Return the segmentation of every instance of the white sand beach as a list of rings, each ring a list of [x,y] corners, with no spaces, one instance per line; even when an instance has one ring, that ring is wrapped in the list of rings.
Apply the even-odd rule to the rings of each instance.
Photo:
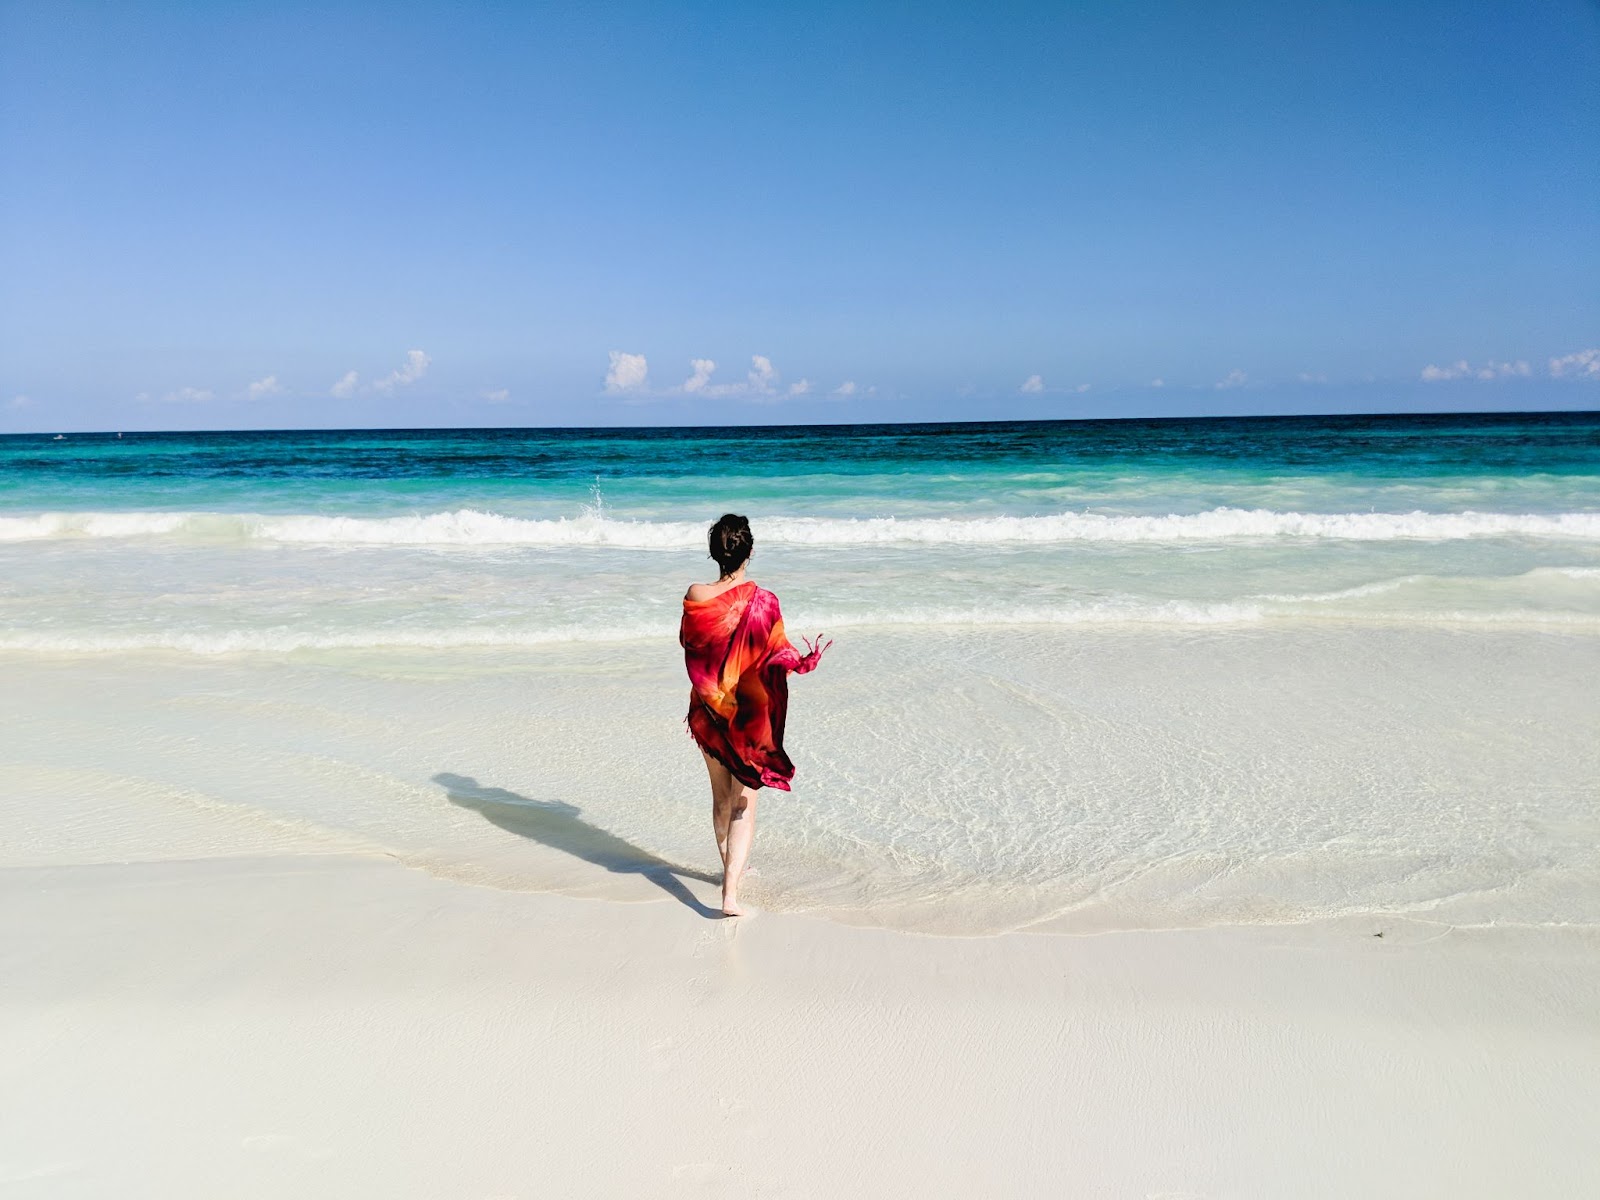
[[[772,913],[737,922],[712,921],[635,878],[640,904],[507,892],[433,879],[380,858],[331,855],[5,870],[0,876],[0,1178],[9,1196],[785,1197],[896,1196],[1580,1196],[1599,1185],[1600,941],[1587,932],[1441,931],[1405,921],[1248,930],[938,939]]]

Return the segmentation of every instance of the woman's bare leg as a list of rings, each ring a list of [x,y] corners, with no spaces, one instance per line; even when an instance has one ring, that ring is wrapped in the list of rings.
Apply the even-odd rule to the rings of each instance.
[[[740,787],[739,783],[720,762],[702,750],[711,784],[713,808],[713,827],[720,858],[726,871],[727,861],[727,844],[733,799]]]
[[[753,842],[757,800],[756,790],[738,784],[738,792],[732,799],[723,885],[722,910],[727,917],[744,915],[737,896],[739,882],[749,858]]]

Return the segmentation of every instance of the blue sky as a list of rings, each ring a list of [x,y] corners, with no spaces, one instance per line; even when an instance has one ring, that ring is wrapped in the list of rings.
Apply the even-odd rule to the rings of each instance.
[[[1600,7],[1593,3],[1073,4],[22,4],[0,1],[0,430],[456,425],[657,424],[1600,406]]]

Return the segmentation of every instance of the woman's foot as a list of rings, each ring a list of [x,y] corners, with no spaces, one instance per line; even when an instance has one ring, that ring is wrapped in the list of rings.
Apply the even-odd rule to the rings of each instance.
[[[735,896],[724,893],[722,904],[722,912],[725,917],[736,917],[745,915],[745,911]]]

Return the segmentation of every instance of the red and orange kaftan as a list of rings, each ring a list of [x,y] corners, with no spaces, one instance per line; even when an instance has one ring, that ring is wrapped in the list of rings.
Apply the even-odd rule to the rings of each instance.
[[[809,673],[820,660],[821,646],[802,656],[787,640],[777,596],[747,581],[703,602],[685,599],[680,635],[692,688],[687,724],[696,742],[750,788],[769,787],[787,791],[795,768],[782,747],[788,694],[787,673]]]

